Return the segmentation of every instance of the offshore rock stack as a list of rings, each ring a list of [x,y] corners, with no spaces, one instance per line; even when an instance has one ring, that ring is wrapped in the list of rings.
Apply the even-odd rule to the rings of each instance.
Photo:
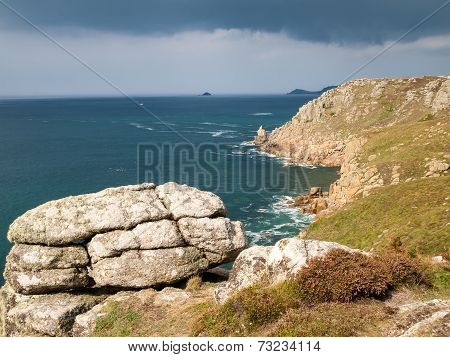
[[[15,244],[8,255],[4,275],[7,284],[0,290],[0,334],[7,336],[39,335],[56,336],[70,336],[76,316],[85,313],[117,291],[168,286],[223,263],[232,261],[247,245],[242,223],[229,221],[224,204],[216,195],[187,186],[174,183],[167,183],[163,185],[145,184],[106,189],[97,193],[70,197],[46,203],[25,213],[11,224],[7,238]]]

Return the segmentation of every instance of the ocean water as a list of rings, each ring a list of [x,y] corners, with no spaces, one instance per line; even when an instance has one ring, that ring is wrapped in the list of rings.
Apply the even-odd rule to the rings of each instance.
[[[22,213],[49,200],[97,191],[107,187],[132,184],[147,181],[158,183],[176,181],[212,191],[221,197],[226,204],[229,218],[243,222],[251,244],[270,245],[282,238],[293,236],[308,226],[313,217],[304,215],[288,205],[289,199],[308,190],[309,186],[321,186],[326,190],[337,177],[337,169],[294,166],[285,166],[285,160],[258,152],[245,142],[252,139],[260,125],[269,130],[282,125],[296,113],[301,105],[314,98],[314,96],[278,96],[149,97],[137,99],[141,105],[136,105],[124,98],[40,99],[0,100],[0,268],[3,272],[5,257],[11,246],[6,237],[9,224]],[[148,113],[145,108],[155,114],[158,119]]]

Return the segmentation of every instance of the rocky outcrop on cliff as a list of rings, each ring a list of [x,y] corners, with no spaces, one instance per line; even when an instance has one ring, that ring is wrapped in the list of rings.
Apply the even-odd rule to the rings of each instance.
[[[227,217],[223,202],[214,194],[176,183],[168,183],[163,185],[145,184],[107,189],[97,193],[71,197],[49,202],[27,212],[11,224],[7,237],[15,244],[8,256],[4,275],[6,282],[1,295],[1,326],[4,335],[71,335],[70,327],[77,315],[83,313],[115,291],[123,289],[138,289],[172,284],[216,266],[234,260],[247,243],[241,222],[231,222]],[[45,320],[51,320],[54,325],[46,325]]]
[[[234,264],[227,282],[220,285],[215,291],[215,298],[218,303],[223,303],[234,294],[243,289],[256,284],[270,285],[280,283],[295,276],[301,269],[307,265],[310,259],[326,255],[331,249],[342,249],[351,252],[362,252],[337,243],[311,240],[307,240],[296,238],[287,238],[279,241],[273,246],[253,246],[241,252],[237,258]]]
[[[254,144],[257,145],[261,145],[265,143],[268,139],[268,134],[266,130],[261,126],[260,127],[257,132],[257,134],[254,139]]]
[[[298,113],[289,122],[273,131],[263,143],[259,144],[261,150],[282,157],[289,157],[291,161],[312,165],[331,166],[341,166],[340,179],[330,187],[330,196],[328,200],[329,210],[333,210],[352,200],[359,195],[367,196],[374,188],[389,184],[395,184],[401,181],[403,171],[408,171],[393,161],[388,168],[389,172],[379,163],[384,157],[383,147],[379,144],[376,152],[368,157],[361,158],[368,145],[372,145],[371,139],[374,133],[380,135],[394,127],[417,123],[436,123],[436,128],[424,128],[426,132],[410,138],[414,142],[432,146],[428,139],[435,135],[441,135],[444,141],[448,133],[443,125],[450,116],[450,77],[430,77],[362,79],[351,81],[328,91],[301,107]],[[438,150],[434,155],[441,157],[430,157],[422,164],[425,177],[433,177],[448,172],[448,158]],[[392,152],[401,151],[403,143],[399,142],[398,150],[393,144]],[[389,141],[398,139],[393,137],[379,140]],[[414,179],[410,176],[403,179]]]
[[[328,205],[327,200],[328,192],[322,192],[322,187],[311,187],[307,195],[300,195],[296,197],[293,203],[293,207],[299,207],[302,214],[319,214],[323,211],[327,209]]]

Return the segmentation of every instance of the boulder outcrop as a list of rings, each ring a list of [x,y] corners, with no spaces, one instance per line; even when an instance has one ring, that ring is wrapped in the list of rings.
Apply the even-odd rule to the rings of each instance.
[[[103,300],[112,292],[125,289],[138,289],[163,286],[175,283],[219,265],[233,260],[246,247],[246,238],[241,222],[231,222],[226,216],[225,206],[218,196],[184,185],[168,183],[163,185],[145,184],[107,189],[97,193],[71,197],[48,202],[25,213],[11,224],[7,237],[15,244],[8,255],[4,276],[7,283],[2,289],[0,303],[2,307],[0,317],[3,335],[49,335],[58,336],[69,335],[75,316],[86,311]],[[39,320],[40,316],[51,321],[47,330]]]
[[[311,187],[307,195],[300,195],[295,198],[293,205],[296,207],[300,207],[300,212],[304,214],[319,214],[323,211],[327,209],[328,205],[326,198],[328,197],[328,193],[323,193],[321,187]]]
[[[287,238],[279,241],[273,246],[262,247],[260,246],[253,246],[241,252],[237,258],[234,264],[230,274],[229,280],[215,289],[215,298],[218,303],[224,303],[230,297],[237,292],[252,285],[258,284],[268,285],[280,283],[287,279],[294,277],[300,270],[308,264],[308,260],[317,257],[326,255],[331,249],[341,249],[352,252],[362,252],[337,243],[321,241],[298,239],[300,238]]]

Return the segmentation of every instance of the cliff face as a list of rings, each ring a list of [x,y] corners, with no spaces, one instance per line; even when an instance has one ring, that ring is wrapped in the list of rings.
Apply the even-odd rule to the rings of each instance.
[[[366,196],[373,188],[406,180],[411,180],[426,176],[439,175],[447,170],[448,152],[440,141],[448,139],[450,111],[450,77],[434,77],[428,76],[412,78],[387,78],[355,80],[330,90],[303,106],[291,121],[273,131],[261,147],[261,150],[285,157],[290,157],[292,161],[313,165],[334,166],[341,166],[341,177],[330,189],[329,206],[334,209],[360,195]],[[402,156],[403,151],[408,147],[416,151],[415,155],[407,154]],[[421,168],[415,171],[407,167],[410,163]]]

